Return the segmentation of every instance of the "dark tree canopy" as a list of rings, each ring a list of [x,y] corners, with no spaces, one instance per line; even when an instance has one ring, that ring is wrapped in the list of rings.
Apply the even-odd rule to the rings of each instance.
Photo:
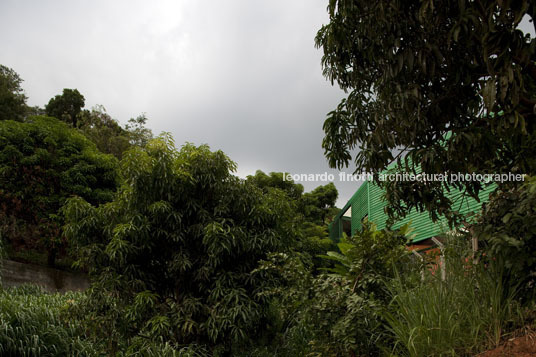
[[[316,268],[322,267],[325,263],[317,256],[334,247],[328,233],[328,224],[339,211],[335,206],[338,195],[338,191],[333,183],[328,184],[323,186],[319,186],[310,192],[303,193],[304,187],[300,184],[296,183],[291,179],[286,178],[282,172],[271,172],[267,174],[258,169],[254,175],[248,176],[246,181],[255,185],[267,193],[274,191],[279,191],[285,195],[284,200],[292,202],[294,209],[294,220],[297,227],[299,227],[297,239],[295,243],[294,249],[301,253],[305,253],[311,257],[313,263]]]
[[[297,184],[292,180],[285,180],[283,173],[279,172],[270,172],[268,175],[261,170],[257,170],[255,175],[251,175],[247,177],[247,180],[253,183],[259,187],[265,189],[269,187],[281,189],[283,191],[292,199],[300,199],[303,193],[304,189],[301,184]]]
[[[26,101],[26,97],[21,86],[22,80],[18,74],[12,69],[2,65],[0,65],[0,120],[9,120],[22,121],[27,110]]]
[[[396,159],[411,173],[420,167],[425,173],[494,173],[513,172],[531,174],[536,173],[536,40],[517,28],[524,15],[534,20],[536,5],[528,1],[398,1],[387,0],[375,1],[332,0],[328,7],[330,22],[319,30],[315,42],[324,52],[322,63],[325,77],[349,93],[335,110],[329,113],[324,125],[325,137],[322,144],[331,166],[340,168],[355,160],[357,171],[379,172]],[[403,214],[411,208],[428,209],[434,218],[450,212],[451,203],[443,193],[448,183],[434,182],[391,182],[386,185],[391,214]],[[474,197],[481,187],[479,183],[455,183]]]
[[[49,116],[57,118],[70,124],[74,127],[78,127],[78,121],[85,103],[85,97],[76,89],[70,89],[64,88],[62,94],[50,99],[49,103],[45,106],[46,114]]]
[[[105,155],[96,150],[95,146],[79,132],[54,118],[42,117],[28,117],[24,123],[12,121],[0,121],[0,234],[14,246],[20,246],[27,249],[49,250],[51,263],[59,249],[63,247],[60,228],[63,223],[58,211],[68,197],[76,195],[84,198],[93,204],[97,204],[111,200],[117,188],[117,160],[110,155]]]
[[[304,194],[302,199],[303,201],[303,207],[305,215],[309,220],[318,224],[325,224],[327,219],[330,214],[333,214],[335,208],[335,204],[338,197],[338,191],[333,183],[326,184],[328,185],[319,186],[310,192]]]
[[[268,175],[261,170],[257,170],[255,174],[247,177],[247,180],[266,191],[268,188],[275,188],[283,191],[288,197],[296,202],[297,212],[302,215],[305,221],[319,225],[324,225],[327,219],[336,209],[335,204],[338,197],[338,192],[334,184],[330,183],[326,185],[317,187],[310,192],[304,193],[303,185],[296,183],[292,180],[286,179],[283,172],[270,172]]]
[[[119,159],[121,159],[124,152],[133,146],[143,147],[153,138],[153,134],[151,130],[145,126],[147,121],[146,115],[142,114],[135,118],[131,118],[128,123],[123,127],[107,113],[103,105],[96,105],[91,110],[83,110],[79,116],[78,126],[84,135],[97,145],[97,147],[101,152],[113,155]]]
[[[97,105],[90,110],[92,111],[86,110],[82,111],[79,123],[79,127],[83,134],[93,142],[94,142],[99,150],[104,153],[111,154],[121,160],[123,153],[131,147],[130,140],[130,136],[128,131],[121,127],[117,120],[113,119],[106,111],[102,105]]]

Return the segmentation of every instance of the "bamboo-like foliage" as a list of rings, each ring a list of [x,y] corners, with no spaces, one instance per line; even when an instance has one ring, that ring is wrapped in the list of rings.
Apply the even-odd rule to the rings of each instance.
[[[189,344],[207,345],[216,354],[247,343],[250,337],[262,333],[267,299],[258,294],[265,282],[261,273],[251,273],[267,253],[281,250],[294,233],[292,204],[280,190],[265,191],[232,175],[236,165],[220,151],[211,152],[207,146],[184,145],[178,152],[169,136],[161,136],[143,148],[136,148],[128,152],[121,163],[121,172],[124,182],[114,202],[95,207],[79,198],[72,199],[64,209],[67,223],[64,231],[75,243],[81,258],[79,263],[89,268],[92,283],[87,302],[81,307],[94,331],[107,339],[110,353],[119,350],[118,341],[135,337],[151,339],[162,338],[177,347]]]

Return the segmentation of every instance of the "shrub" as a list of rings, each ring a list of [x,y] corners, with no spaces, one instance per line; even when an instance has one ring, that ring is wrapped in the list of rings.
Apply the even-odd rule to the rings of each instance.
[[[173,346],[199,345],[206,346],[210,353],[216,355],[249,345],[252,339],[263,335],[268,314],[268,300],[259,294],[265,284],[262,272],[253,273],[259,262],[269,253],[284,249],[294,234],[292,205],[279,190],[263,190],[232,175],[235,164],[220,151],[211,152],[207,146],[195,147],[189,143],[177,152],[170,137],[165,136],[151,142],[144,148],[136,148],[126,153],[121,165],[121,172],[124,182],[114,202],[95,207],[81,199],[72,199],[65,208],[67,225],[64,230],[74,242],[81,256],[80,262],[89,268],[92,285],[82,311],[93,331],[109,341],[108,353],[117,352],[121,340],[130,343],[134,338],[161,339]]]
[[[389,343],[389,336],[386,331],[383,312],[390,300],[390,296],[385,283],[394,277],[395,266],[409,267],[410,261],[409,254],[405,247],[411,233],[408,225],[402,227],[398,230],[377,230],[373,223],[365,221],[362,230],[353,236],[344,238],[337,244],[339,252],[328,252],[324,258],[335,262],[335,266],[326,270],[332,273],[320,276],[314,282],[312,303],[308,317],[315,328],[315,338],[312,342],[314,349],[322,355],[346,355],[350,354],[369,355],[377,355],[381,353],[381,345]]]
[[[331,262],[332,268],[324,269],[324,273],[314,277],[311,267],[312,263],[299,255],[273,255],[261,266],[280,279],[273,290],[279,314],[276,320],[280,321],[280,328],[275,339],[274,347],[281,356],[308,355],[315,356],[381,355],[381,347],[390,343],[390,336],[387,332],[383,314],[390,301],[390,295],[385,283],[394,277],[396,265],[410,266],[409,255],[405,247],[410,232],[408,226],[402,227],[401,231],[377,230],[375,225],[364,221],[363,230],[350,237],[345,238],[337,244],[338,251],[332,251],[323,256],[324,260]]]
[[[536,283],[536,177],[528,177],[523,185],[517,187],[496,191],[491,197],[477,221],[472,228],[489,256],[504,260],[505,266],[509,271],[514,281],[519,281],[522,295],[526,301],[534,298],[534,287]]]

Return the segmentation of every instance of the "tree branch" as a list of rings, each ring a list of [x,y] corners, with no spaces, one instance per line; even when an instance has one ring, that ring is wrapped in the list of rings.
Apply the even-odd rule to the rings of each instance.
[[[536,66],[533,61],[529,57],[528,61],[524,61],[517,55],[516,55],[512,57],[513,61],[522,67],[524,72],[528,74],[532,77],[532,79],[536,81]]]
[[[398,159],[408,148],[407,146],[399,152],[388,164],[387,166],[388,166]]]
[[[520,103],[526,107],[532,112],[533,112],[535,107],[536,107],[536,101],[534,100],[529,99],[523,96],[520,96]]]
[[[532,21],[535,33],[536,33],[536,5],[533,3],[532,2],[527,11],[527,15],[528,13],[530,17],[531,16]]]
[[[536,66],[531,60],[526,66],[527,72],[536,82]]]

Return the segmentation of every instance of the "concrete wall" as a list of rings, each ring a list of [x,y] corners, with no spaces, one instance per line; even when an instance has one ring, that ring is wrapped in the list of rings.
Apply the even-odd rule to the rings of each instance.
[[[89,286],[89,281],[86,275],[79,273],[73,273],[38,265],[17,262],[10,260],[3,260],[3,264],[1,272],[1,282],[4,287],[16,286],[28,283],[39,285],[48,291],[53,292],[78,291],[87,289]]]

